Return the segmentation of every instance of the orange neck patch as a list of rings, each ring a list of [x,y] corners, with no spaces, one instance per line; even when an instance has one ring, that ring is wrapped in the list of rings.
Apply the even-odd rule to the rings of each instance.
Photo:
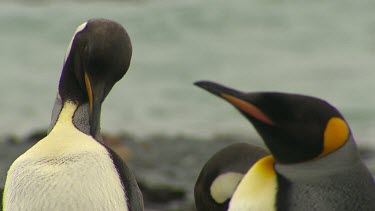
[[[332,152],[341,147],[345,143],[349,136],[349,128],[345,121],[343,119],[336,117],[332,117],[328,122],[324,132],[324,145],[323,152],[317,157],[322,157]]]
[[[267,156],[262,158],[255,163],[245,175],[242,179],[234,193],[230,202],[228,211],[249,210],[265,210],[269,211],[276,210],[276,196],[278,187],[277,182],[277,177],[276,173],[274,169],[275,159],[271,156]]]
[[[90,114],[92,113],[93,105],[93,96],[91,84],[87,74],[85,73],[84,72],[84,77],[87,91],[89,100]]]
[[[258,120],[269,125],[273,125],[274,124],[262,111],[252,104],[240,99],[227,94],[221,94],[221,96],[227,100],[237,108],[253,117]]]

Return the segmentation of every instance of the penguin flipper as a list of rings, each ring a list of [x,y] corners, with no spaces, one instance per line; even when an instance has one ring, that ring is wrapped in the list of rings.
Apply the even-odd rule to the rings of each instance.
[[[124,189],[128,206],[129,210],[132,211],[144,211],[143,197],[136,180],[134,176],[126,164],[119,155],[110,148],[104,145],[105,149],[106,148],[110,155],[117,170]]]

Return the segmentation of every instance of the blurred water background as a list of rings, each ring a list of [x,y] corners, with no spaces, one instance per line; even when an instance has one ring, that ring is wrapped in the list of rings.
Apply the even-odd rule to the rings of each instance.
[[[325,99],[341,110],[349,122],[359,145],[375,148],[375,93],[375,1],[325,0],[307,1],[243,0],[179,0],[103,1],[1,0],[0,5],[0,111],[0,134],[4,136],[10,134],[23,135],[48,126],[56,93],[64,55],[69,42],[77,26],[91,18],[100,17],[116,20],[127,29],[133,44],[133,59],[127,75],[118,83],[105,101],[102,112],[102,131],[119,134],[124,131],[140,136],[155,134],[183,134],[189,136],[204,137],[216,134],[238,134],[246,136],[255,136],[255,131],[239,113],[225,102],[193,86],[194,80],[209,79],[241,90],[252,91],[280,91],[307,94]]]

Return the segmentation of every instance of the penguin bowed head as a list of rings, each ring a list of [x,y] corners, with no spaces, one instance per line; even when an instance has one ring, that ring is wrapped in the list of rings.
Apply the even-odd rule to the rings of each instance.
[[[91,19],[78,27],[70,43],[65,56],[63,69],[59,85],[59,95],[63,103],[69,101],[79,104],[89,103],[90,115],[91,134],[96,137],[99,129],[100,119],[101,105],[104,100],[116,82],[120,80],[125,74],[129,67],[132,54],[132,48],[130,39],[124,28],[119,24],[113,21],[105,19]]]

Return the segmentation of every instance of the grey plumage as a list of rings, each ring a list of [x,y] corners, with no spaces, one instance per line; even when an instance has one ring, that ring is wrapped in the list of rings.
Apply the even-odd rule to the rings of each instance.
[[[302,210],[321,211],[346,211],[355,210],[368,211],[375,210],[375,187],[373,178],[367,168],[361,160],[351,137],[345,145],[333,153],[323,158],[296,164],[287,164],[289,165],[276,164],[276,171],[278,174],[278,179],[279,191],[277,195],[278,199],[278,210],[298,211]]]

